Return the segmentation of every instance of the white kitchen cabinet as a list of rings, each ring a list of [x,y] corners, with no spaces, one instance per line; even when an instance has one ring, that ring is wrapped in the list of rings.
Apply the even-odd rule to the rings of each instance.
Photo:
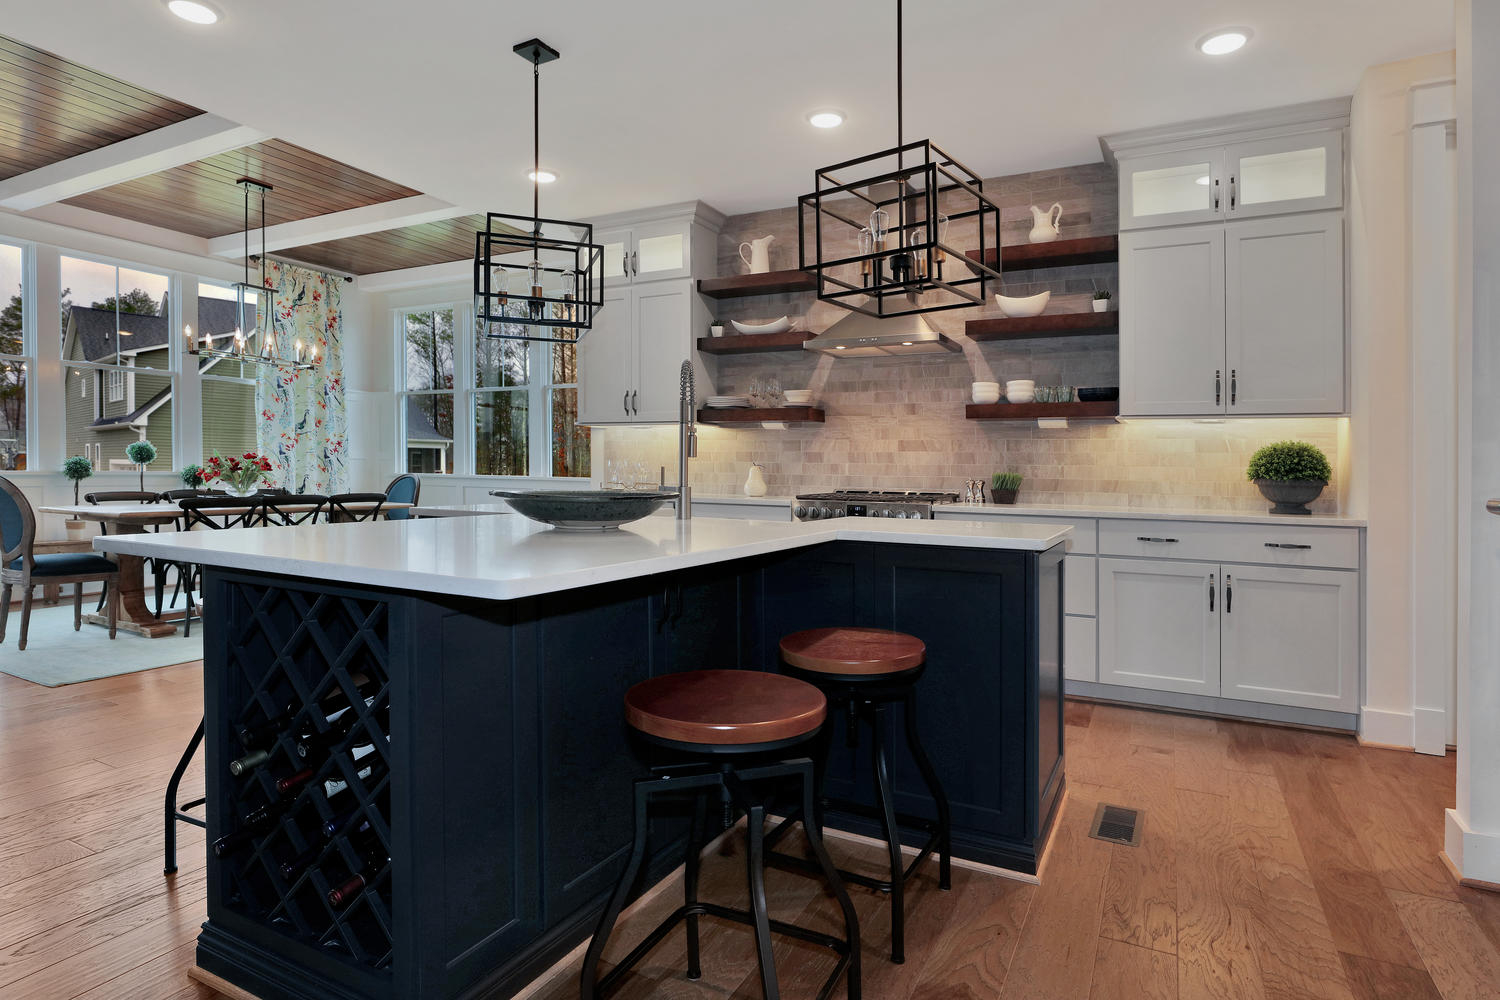
[[[1340,211],[1236,221],[1225,227],[1225,344],[1229,377],[1226,414],[1341,413],[1345,408],[1345,363],[1343,257],[1343,217]]]
[[[1358,655],[1358,574],[1346,571],[1224,565],[1223,573],[1222,657],[1221,692],[1223,697],[1343,712],[1357,711]]]
[[[689,277],[693,270],[693,223],[686,218],[638,223],[628,228],[620,228],[597,232],[596,239],[604,248],[605,280],[606,284]]]
[[[1121,157],[1119,161],[1119,204],[1120,228],[1124,230],[1215,221],[1223,218],[1224,181],[1223,176],[1224,161],[1222,148],[1207,148],[1143,156]]]
[[[629,395],[634,386],[635,362],[635,290],[628,286],[611,285],[606,277],[602,309],[596,313],[593,326],[578,346],[579,386],[579,422],[585,424],[629,422],[630,418]]]
[[[1164,561],[1100,559],[1099,682],[1209,696],[1219,695],[1220,625],[1217,596],[1220,572],[1218,564]]]
[[[580,424],[674,423],[678,418],[680,366],[684,360],[695,359],[692,332],[706,323],[706,312],[690,279],[639,286],[605,286],[605,308],[579,348]],[[698,376],[699,397],[706,393],[706,378]]]
[[[1093,554],[1076,553],[1070,552],[1065,558],[1065,581],[1064,610],[1067,615],[1095,616],[1096,612],[1097,560]]]
[[[1098,681],[1097,644],[1097,622],[1095,618],[1082,616],[1066,615],[1064,619],[1064,675],[1066,680],[1092,682]]]
[[[1122,234],[1120,241],[1121,310],[1119,339],[1122,415],[1196,415],[1223,412],[1225,396],[1225,235],[1223,227],[1185,227]]]

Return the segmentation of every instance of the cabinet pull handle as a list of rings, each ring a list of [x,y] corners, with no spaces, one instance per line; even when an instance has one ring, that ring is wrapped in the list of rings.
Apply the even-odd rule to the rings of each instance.
[[[1215,574],[1209,573],[1208,603],[1208,610],[1212,613],[1215,609]]]
[[[1232,576],[1226,573],[1225,588],[1225,614],[1232,613]]]
[[[1237,369],[1231,369],[1230,390],[1230,404],[1235,406],[1237,398]]]
[[[1221,401],[1222,375],[1222,369],[1215,369],[1215,405],[1219,405]]]
[[[1155,543],[1176,543],[1180,539],[1169,537],[1137,536],[1137,541]]]
[[[638,415],[638,391],[632,390],[631,395],[631,412]]]
[[[1232,174],[1229,180],[1229,206],[1232,211],[1236,206],[1236,179]]]
[[[1213,204],[1213,210],[1217,213],[1220,209],[1219,179],[1214,179]]]
[[[622,409],[628,416],[629,412],[629,390],[626,390],[622,397]]]
[[[1266,542],[1264,547],[1278,549],[1305,550],[1309,550],[1313,547],[1311,544]]]

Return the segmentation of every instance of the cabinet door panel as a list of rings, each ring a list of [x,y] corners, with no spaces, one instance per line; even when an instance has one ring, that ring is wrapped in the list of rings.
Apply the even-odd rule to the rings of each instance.
[[[1171,226],[1209,221],[1221,218],[1224,205],[1224,190],[1221,149],[1200,149],[1167,154],[1122,158],[1119,163],[1119,204],[1120,226],[1122,230],[1147,227]]]
[[[682,221],[638,226],[634,231],[632,279],[638,281],[688,277],[691,273],[691,227]]]
[[[627,256],[633,248],[633,235],[629,229],[596,233],[595,239],[604,249],[603,256],[605,285],[606,289],[628,281],[630,276],[626,264]]]
[[[1129,415],[1197,415],[1223,412],[1225,394],[1224,287],[1224,230],[1218,226],[1122,234],[1121,242],[1120,350],[1122,413]]]
[[[1097,620],[1093,618],[1069,615],[1064,618],[1064,675],[1067,680],[1094,682],[1099,681],[1097,655]]]
[[[628,394],[635,386],[634,334],[635,310],[634,291],[628,287],[606,285],[603,308],[596,314],[594,325],[578,346],[579,387],[579,423],[627,423],[631,418],[628,407]]]
[[[1229,146],[1224,160],[1229,179],[1229,218],[1339,208],[1343,202],[1342,133],[1327,131],[1265,139]]]
[[[1352,712],[1357,710],[1358,622],[1358,574],[1350,571],[1308,570],[1273,567],[1225,567],[1224,596],[1222,693],[1224,697],[1326,710]]]
[[[693,293],[690,280],[669,283],[636,287],[636,386],[640,395],[631,399],[632,420],[643,422],[675,422],[678,417],[680,364],[691,356],[692,299]]]
[[[1230,223],[1226,228],[1226,338],[1230,372],[1229,413],[1246,414],[1298,413],[1336,413],[1344,411],[1345,354],[1342,213],[1332,212]]]
[[[1104,683],[1213,696],[1220,694],[1219,660],[1220,568],[1218,564],[1143,560],[1100,559],[1099,680]]]

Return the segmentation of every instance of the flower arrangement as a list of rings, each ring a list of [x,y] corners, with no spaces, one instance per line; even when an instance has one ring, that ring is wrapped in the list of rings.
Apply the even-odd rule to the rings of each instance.
[[[247,452],[240,456],[225,458],[215,451],[203,471],[205,481],[217,480],[223,483],[230,492],[241,496],[249,494],[265,479],[265,474],[272,470],[270,460],[253,451]]]
[[[92,476],[94,470],[91,461],[83,456],[74,456],[65,460],[61,470],[64,476],[73,482],[75,494],[74,501],[75,506],[80,503],[79,492],[81,481]]]
[[[201,488],[207,481],[205,470],[199,464],[189,464],[180,471],[180,480],[185,487],[193,489]]]
[[[140,477],[140,489],[144,493],[144,473],[145,467],[157,459],[157,451],[152,443],[148,440],[143,439],[129,445],[126,450],[127,459],[138,466]]]

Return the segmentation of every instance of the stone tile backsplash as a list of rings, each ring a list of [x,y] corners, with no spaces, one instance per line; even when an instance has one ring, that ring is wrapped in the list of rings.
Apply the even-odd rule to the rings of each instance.
[[[971,382],[1032,378],[1040,385],[1113,386],[1120,382],[1116,336],[977,343],[964,337],[965,320],[1000,315],[992,306],[930,314],[927,321],[962,345],[962,353],[899,358],[849,359],[795,352],[707,359],[717,393],[747,392],[752,379],[777,378],[785,388],[811,388],[827,416],[824,424],[788,424],[785,430],[701,425],[699,456],[692,465],[693,487],[701,493],[739,494],[752,461],[763,465],[770,494],[782,495],[842,488],[943,489],[961,492],[964,481],[1008,470],[1025,476],[1019,502],[1262,512],[1267,505],[1243,471],[1255,448],[1292,437],[1316,444],[1339,470],[1340,419],[1239,419],[1210,423],[1182,420],[1074,421],[1067,430],[1041,430],[1034,422],[966,420]],[[1001,207],[1004,243],[1024,243],[1032,223],[1029,205],[1063,204],[1061,239],[1117,232],[1116,188],[1113,171],[1101,163],[986,180],[985,186]],[[1021,296],[1052,289],[1050,312],[1087,311],[1095,288],[1117,291],[1117,264],[1007,273],[1003,293]],[[676,440],[674,427],[600,428],[593,430],[594,475],[601,478],[612,458],[643,463],[654,480],[659,466],[675,479]],[[729,218],[719,239],[719,274],[744,272],[736,250],[741,241],[775,232],[770,265],[776,270],[798,266],[796,210],[786,208]],[[802,329],[821,331],[847,313],[807,294],[723,300],[712,304],[720,320],[763,321],[789,314]],[[1312,508],[1323,513],[1338,511],[1336,482]]]

